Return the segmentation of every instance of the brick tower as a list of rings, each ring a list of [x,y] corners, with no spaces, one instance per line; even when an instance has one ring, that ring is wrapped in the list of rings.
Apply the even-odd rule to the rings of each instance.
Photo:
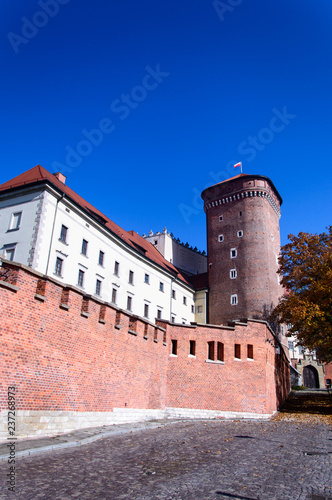
[[[279,284],[278,265],[278,257],[280,250],[280,241],[279,222],[282,199],[271,180],[265,176],[242,174],[205,189],[202,193],[207,222],[208,281],[209,285],[209,324],[222,324],[230,321],[247,318],[264,318],[271,307],[277,305],[282,289]]]

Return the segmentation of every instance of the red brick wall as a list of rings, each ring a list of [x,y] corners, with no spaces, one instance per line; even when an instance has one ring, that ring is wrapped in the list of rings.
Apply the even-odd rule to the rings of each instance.
[[[233,328],[201,326],[189,327],[159,322],[157,327],[109,306],[70,287],[65,288],[50,279],[46,279],[23,266],[5,263],[0,272],[0,304],[2,315],[0,330],[2,350],[1,377],[2,384],[0,397],[2,409],[6,407],[6,393],[8,384],[17,386],[17,408],[27,410],[88,411],[110,411],[115,407],[162,409],[166,407],[176,407],[259,413],[271,413],[279,405],[275,382],[279,372],[275,369],[276,358],[283,368],[285,374],[279,378],[283,396],[288,392],[287,365],[275,355],[274,340],[265,323],[249,322],[247,326],[237,325]],[[223,342],[225,364],[206,363],[208,341]],[[242,345],[241,361],[234,360],[234,343]],[[189,357],[189,340],[196,340],[196,357]],[[171,356],[171,339],[178,340],[178,353],[176,357]],[[247,344],[253,345],[253,361],[247,361]]]
[[[247,326],[235,325],[234,329],[222,327],[197,326],[197,328],[186,328],[179,326],[171,327],[169,334],[171,339],[177,339],[178,351],[177,357],[170,357],[168,367],[167,392],[167,406],[174,407],[260,413],[271,413],[278,408],[289,391],[289,370],[286,358],[276,354],[273,337],[265,323],[253,322],[248,322]],[[208,345],[211,341],[224,343],[224,364],[207,362],[208,354]],[[196,358],[189,356],[189,340],[196,340]],[[239,344],[241,348],[241,360],[235,359],[235,344]],[[247,348],[248,344],[253,346],[253,360],[247,358]],[[281,386],[278,391],[274,383],[277,377]],[[276,361],[279,365],[275,371]]]

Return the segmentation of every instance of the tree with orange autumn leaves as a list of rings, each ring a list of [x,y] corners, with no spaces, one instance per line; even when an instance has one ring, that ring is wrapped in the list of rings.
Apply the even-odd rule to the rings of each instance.
[[[332,362],[332,225],[326,233],[317,234],[301,233],[297,236],[288,235],[290,242],[282,247],[279,259],[279,273],[281,277],[281,284],[287,291],[271,315],[271,319],[289,325],[289,333],[296,336],[299,344],[311,350],[315,350],[320,361],[327,363]]]

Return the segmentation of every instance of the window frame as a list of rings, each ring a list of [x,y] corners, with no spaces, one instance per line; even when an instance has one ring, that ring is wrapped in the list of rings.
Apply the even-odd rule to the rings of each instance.
[[[87,240],[83,238],[82,241],[81,254],[87,257],[88,244],[88,240]]]
[[[9,226],[8,231],[16,231],[20,229],[20,227],[22,219],[22,215],[23,211],[19,211],[17,212],[13,212],[11,215],[10,222]],[[17,215],[17,219],[16,217]]]
[[[85,272],[81,269],[78,270],[78,275],[77,286],[81,287],[82,289],[84,286],[84,280]]]
[[[104,252],[100,250],[99,252],[98,263],[100,266],[104,267],[104,260],[105,254]]]
[[[57,256],[56,258],[55,267],[54,275],[59,276],[57,277],[62,277],[63,261],[64,260]],[[60,264],[60,265],[57,264],[61,263]],[[59,269],[59,273],[58,271]]]
[[[68,227],[63,224],[61,226],[59,241],[65,244],[67,244],[68,228]]]
[[[96,281],[95,293],[97,296],[101,296],[101,290],[102,282],[101,280],[97,278]]]

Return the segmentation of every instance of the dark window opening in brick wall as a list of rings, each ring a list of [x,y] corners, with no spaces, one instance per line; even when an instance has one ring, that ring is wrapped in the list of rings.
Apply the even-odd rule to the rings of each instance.
[[[253,357],[253,345],[248,344],[247,347],[247,358],[252,359],[253,359],[254,355]]]
[[[224,344],[222,342],[218,342],[217,345],[217,360],[220,361],[224,362]]]
[[[208,360],[210,360],[214,361],[214,341],[210,341],[212,342],[208,342]]]
[[[177,355],[177,340],[173,339],[171,341],[171,354],[173,355]]]
[[[192,340],[190,340],[190,355],[192,356],[196,356],[196,341]]]
[[[234,354],[235,358],[240,359],[241,359],[241,345],[239,344],[235,344]]]

